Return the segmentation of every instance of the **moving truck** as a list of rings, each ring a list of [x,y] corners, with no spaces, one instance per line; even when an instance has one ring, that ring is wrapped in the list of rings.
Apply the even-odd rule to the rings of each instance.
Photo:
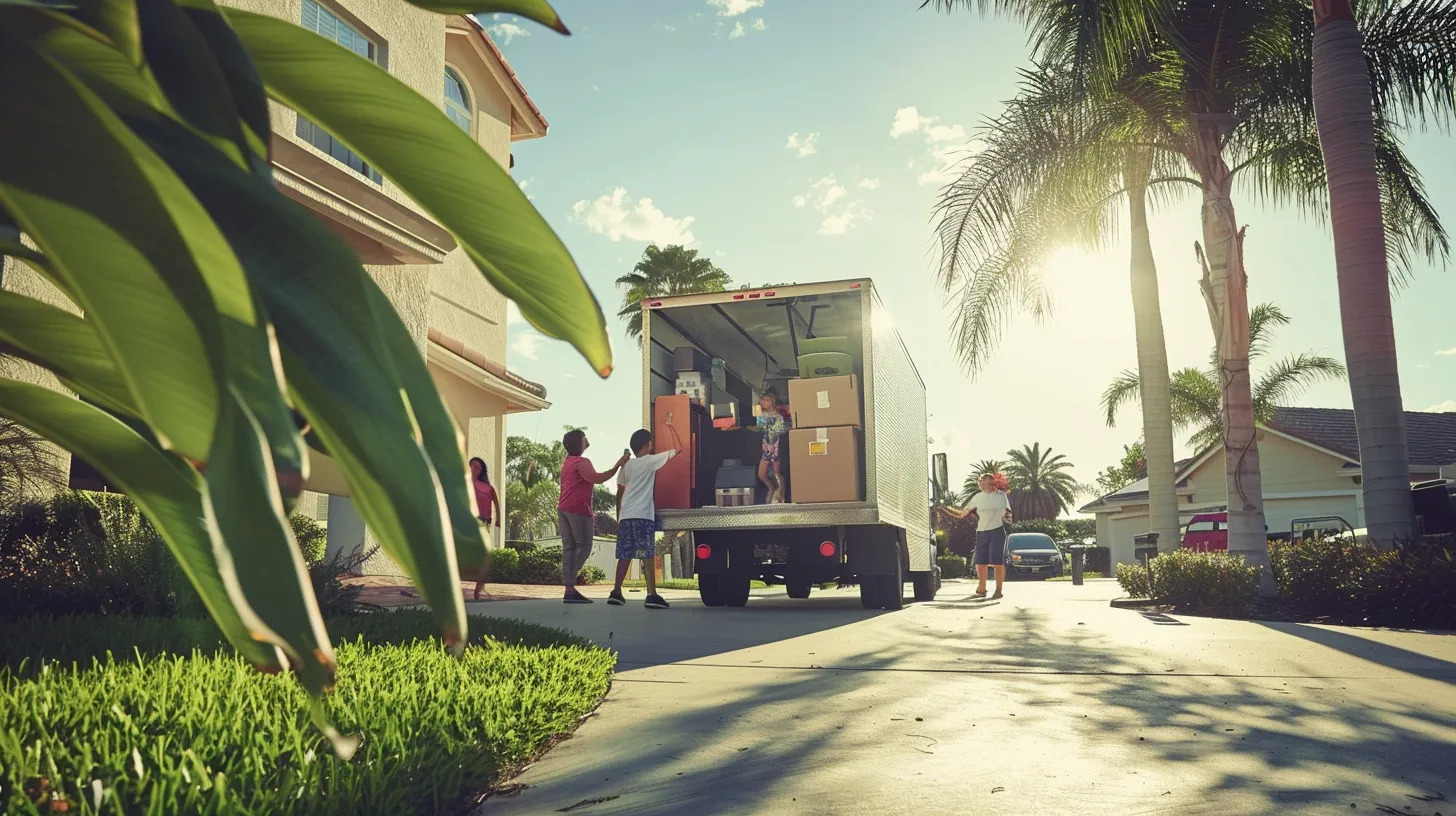
[[[659,451],[675,446],[681,451],[657,476],[657,507],[662,530],[689,532],[702,602],[711,607],[745,606],[753,578],[784,585],[791,598],[806,598],[815,584],[857,585],[864,608],[900,609],[908,582],[917,601],[932,600],[939,587],[929,513],[926,387],[870,279],[863,279],[653,298],[642,302],[643,419]],[[765,436],[759,427],[759,396],[772,388],[792,428],[779,438],[777,450],[784,478],[782,503],[756,476]]]

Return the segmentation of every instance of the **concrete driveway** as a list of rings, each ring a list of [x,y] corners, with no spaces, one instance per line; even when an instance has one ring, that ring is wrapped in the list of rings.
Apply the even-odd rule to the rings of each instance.
[[[471,610],[568,628],[620,651],[619,673],[600,712],[516,780],[527,787],[516,796],[488,799],[479,814],[878,813],[1238,814],[1339,813],[1456,814],[1456,636],[1150,615],[1108,607],[1119,588],[1109,580],[1076,587],[1066,583],[1013,583],[999,603],[973,600],[970,583],[948,583],[937,600],[893,613],[863,611],[855,590],[817,591],[809,601],[792,601],[776,590],[758,591],[745,609],[709,609],[680,596],[668,612],[528,601]]]

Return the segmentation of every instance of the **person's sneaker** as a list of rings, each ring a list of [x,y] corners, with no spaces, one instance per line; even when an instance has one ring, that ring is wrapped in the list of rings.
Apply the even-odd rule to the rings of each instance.
[[[573,591],[564,595],[563,602],[567,604],[590,604],[594,601],[578,592]]]
[[[646,597],[644,604],[647,609],[668,609],[669,605],[667,601],[658,594],[651,594]]]
[[[610,594],[606,602],[608,605],[621,606],[625,604],[625,599],[620,589],[614,589]]]

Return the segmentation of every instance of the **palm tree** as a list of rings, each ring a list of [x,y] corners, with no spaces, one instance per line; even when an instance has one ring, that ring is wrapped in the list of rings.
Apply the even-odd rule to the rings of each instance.
[[[534,540],[538,537],[550,536],[555,527],[559,494],[559,487],[555,480],[544,480],[528,487],[520,481],[511,480],[505,485],[506,535],[513,540]]]
[[[618,316],[627,320],[627,334],[640,340],[642,328],[641,302],[648,298],[672,295],[724,291],[731,281],[730,277],[709,259],[698,257],[698,251],[674,244],[661,249],[654,243],[647,247],[631,273],[618,278],[615,284],[626,289]]]
[[[960,502],[964,504],[969,502],[972,497],[980,493],[979,484],[980,478],[985,475],[1006,472],[1007,464],[1006,460],[988,459],[973,464],[970,472],[965,478],[960,495]]]
[[[1194,450],[1203,450],[1218,444],[1223,437],[1217,372],[1218,358],[1215,350],[1206,369],[1186,368],[1173,373],[1171,388],[1172,416],[1175,428],[1180,432],[1190,427],[1196,429],[1188,443]],[[1344,378],[1346,369],[1337,359],[1312,353],[1289,355],[1278,362],[1257,381],[1252,390],[1252,402],[1257,423],[1264,424],[1271,422],[1277,409],[1287,404],[1316,381]],[[1250,315],[1250,361],[1256,361],[1265,355],[1273,326],[1289,325],[1290,319],[1276,305],[1265,303],[1254,308]],[[1136,399],[1140,391],[1137,373],[1125,370],[1109,386],[1101,399],[1107,425],[1113,428],[1118,408]]]
[[[507,437],[506,452],[506,477],[508,481],[517,481],[528,487],[532,487],[541,481],[557,481],[565,455],[564,445],[558,440],[548,445],[520,436]]]
[[[1372,538],[1387,544],[1414,534],[1412,499],[1409,490],[1409,464],[1390,298],[1390,274],[1377,168],[1376,116],[1382,100],[1373,98],[1369,55],[1385,52],[1378,43],[1372,50],[1360,33],[1363,26],[1379,42],[1397,18],[1429,15],[1436,4],[1361,3],[1360,26],[1350,0],[1316,0],[1314,10],[1311,56],[1311,93],[1326,172],[1330,180],[1330,215],[1335,238],[1335,254],[1346,359],[1353,375],[1350,379],[1360,449],[1365,515]],[[1435,111],[1451,113],[1453,96],[1448,82],[1433,88]],[[1426,58],[1443,62],[1450,77],[1450,50],[1431,49]],[[1411,19],[1414,32],[1438,32],[1427,20]],[[1394,101],[1414,104],[1416,117],[1421,117],[1422,98]],[[1411,65],[1397,65],[1406,75],[1415,72]]]
[[[1252,394],[1248,373],[1248,314],[1240,230],[1231,199],[1233,181],[1242,175],[1255,193],[1275,201],[1292,200],[1311,210],[1323,205],[1327,193],[1310,106],[1307,63],[1299,44],[1308,11],[1298,0],[1276,0],[1227,6],[1152,0],[1142,3],[1086,3],[1067,0],[1014,0],[999,5],[1030,23],[1037,57],[1062,65],[1086,100],[1097,100],[1110,89],[1144,112],[1155,136],[1154,150],[1171,152],[1193,168],[1193,177],[1181,179],[1201,190],[1206,260],[1203,286],[1218,347],[1229,495],[1242,500],[1230,503],[1230,549],[1262,565],[1267,562]],[[1448,254],[1446,236],[1393,132],[1377,110],[1376,124],[1386,126],[1375,147],[1383,152],[1381,188],[1385,218],[1403,223],[1388,230],[1401,237],[1389,250],[1407,259],[1421,251],[1433,258]],[[1424,101],[1447,93],[1453,50],[1443,39],[1433,48],[1418,28],[1406,27],[1404,35],[1387,37],[1384,54],[1365,54],[1389,70],[1374,71],[1376,97]],[[993,315],[1004,318],[1006,297],[1035,312],[1045,304],[1023,294],[1036,287],[1022,282],[991,306]],[[1455,14],[1448,4],[1421,3],[1423,18],[1441,23],[1430,30],[1446,33]],[[1401,0],[1372,0],[1408,23]],[[941,9],[973,4],[968,0],[933,0]]]
[[[1012,506],[1017,520],[1054,519],[1072,507],[1081,488],[1068,471],[1073,465],[1061,454],[1054,454],[1050,446],[1043,451],[1039,443],[1006,452],[1009,459],[1005,471],[1010,482]]]

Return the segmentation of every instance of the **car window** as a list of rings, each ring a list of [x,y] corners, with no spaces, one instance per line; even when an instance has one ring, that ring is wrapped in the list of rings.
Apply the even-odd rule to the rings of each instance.
[[[1187,528],[1187,532],[1212,532],[1215,528],[1215,523],[1210,521],[1199,521],[1190,523]]]

